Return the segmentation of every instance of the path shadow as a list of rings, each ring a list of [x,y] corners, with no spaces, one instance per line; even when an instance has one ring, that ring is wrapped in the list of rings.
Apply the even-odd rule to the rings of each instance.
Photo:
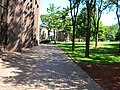
[[[87,74],[80,69],[77,65],[70,60],[69,59],[66,55],[57,48],[54,46],[44,47],[46,46],[41,47],[37,46],[30,49],[32,50],[26,51],[20,55],[14,55],[5,62],[8,62],[6,68],[15,68],[19,71],[13,71],[12,73],[16,74],[13,76],[2,77],[5,84],[11,83],[15,86],[20,85],[27,85],[31,86],[33,85],[37,88],[39,88],[45,86],[52,89],[59,88],[61,87],[62,88],[65,90],[79,90],[89,88],[92,86],[95,86],[95,82],[94,84],[92,80],[88,79],[90,78],[86,75]],[[90,89],[93,90],[95,90],[94,89]],[[94,88],[96,89],[97,87]],[[97,90],[99,90],[98,88]]]

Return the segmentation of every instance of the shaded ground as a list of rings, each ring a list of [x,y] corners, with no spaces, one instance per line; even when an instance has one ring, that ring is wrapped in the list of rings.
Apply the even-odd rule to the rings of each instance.
[[[80,64],[80,65],[90,76],[92,78],[103,87],[104,90],[120,90],[120,64],[108,65],[94,65]]]
[[[26,51],[22,53],[5,53],[0,55],[0,90],[102,90],[102,88],[96,83],[76,64],[61,50],[56,46],[54,45],[43,45],[34,47],[30,50]]]

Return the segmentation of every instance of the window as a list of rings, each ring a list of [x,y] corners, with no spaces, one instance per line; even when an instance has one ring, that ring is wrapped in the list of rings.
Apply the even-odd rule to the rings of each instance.
[[[8,0],[0,0],[0,44],[4,45],[5,43],[6,45],[7,32],[7,6]]]

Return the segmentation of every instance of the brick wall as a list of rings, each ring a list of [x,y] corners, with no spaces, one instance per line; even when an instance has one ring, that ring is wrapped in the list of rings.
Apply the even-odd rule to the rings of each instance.
[[[8,34],[7,45],[7,49],[10,51],[19,51],[23,48],[26,48],[31,47],[37,44],[38,37],[39,37],[38,33],[39,27],[39,4],[38,0],[9,0],[8,11],[7,24],[8,22],[8,29],[7,36]]]

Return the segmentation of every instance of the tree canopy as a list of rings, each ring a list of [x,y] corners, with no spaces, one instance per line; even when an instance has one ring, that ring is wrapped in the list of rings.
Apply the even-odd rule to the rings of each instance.
[[[96,43],[95,47],[97,47],[97,42],[100,41],[111,40],[109,41],[119,40],[120,28],[120,19],[119,21],[120,14],[119,10],[120,8],[120,4],[119,6],[120,1],[118,0],[114,1],[116,0],[69,0],[70,6],[66,6],[68,7],[61,9],[63,10],[58,9],[61,7],[55,7],[55,5],[54,4],[50,4],[50,7],[47,9],[48,13],[49,14],[41,15],[41,20],[43,25],[47,27],[50,31],[51,29],[56,30],[62,30],[66,32],[68,34],[72,34],[72,37],[69,38],[72,38],[72,50],[74,50],[74,47],[75,39],[80,39],[80,41],[86,41],[86,45],[85,56],[88,57],[89,57],[89,47],[90,41],[95,41]],[[100,20],[102,15],[103,11],[105,12],[106,11],[107,13],[108,9],[110,13],[110,11],[114,11],[115,9],[116,13],[115,11],[118,20],[118,24],[117,24],[110,26],[104,26]],[[111,8],[115,8],[114,10]],[[83,7],[78,7],[81,6]]]

